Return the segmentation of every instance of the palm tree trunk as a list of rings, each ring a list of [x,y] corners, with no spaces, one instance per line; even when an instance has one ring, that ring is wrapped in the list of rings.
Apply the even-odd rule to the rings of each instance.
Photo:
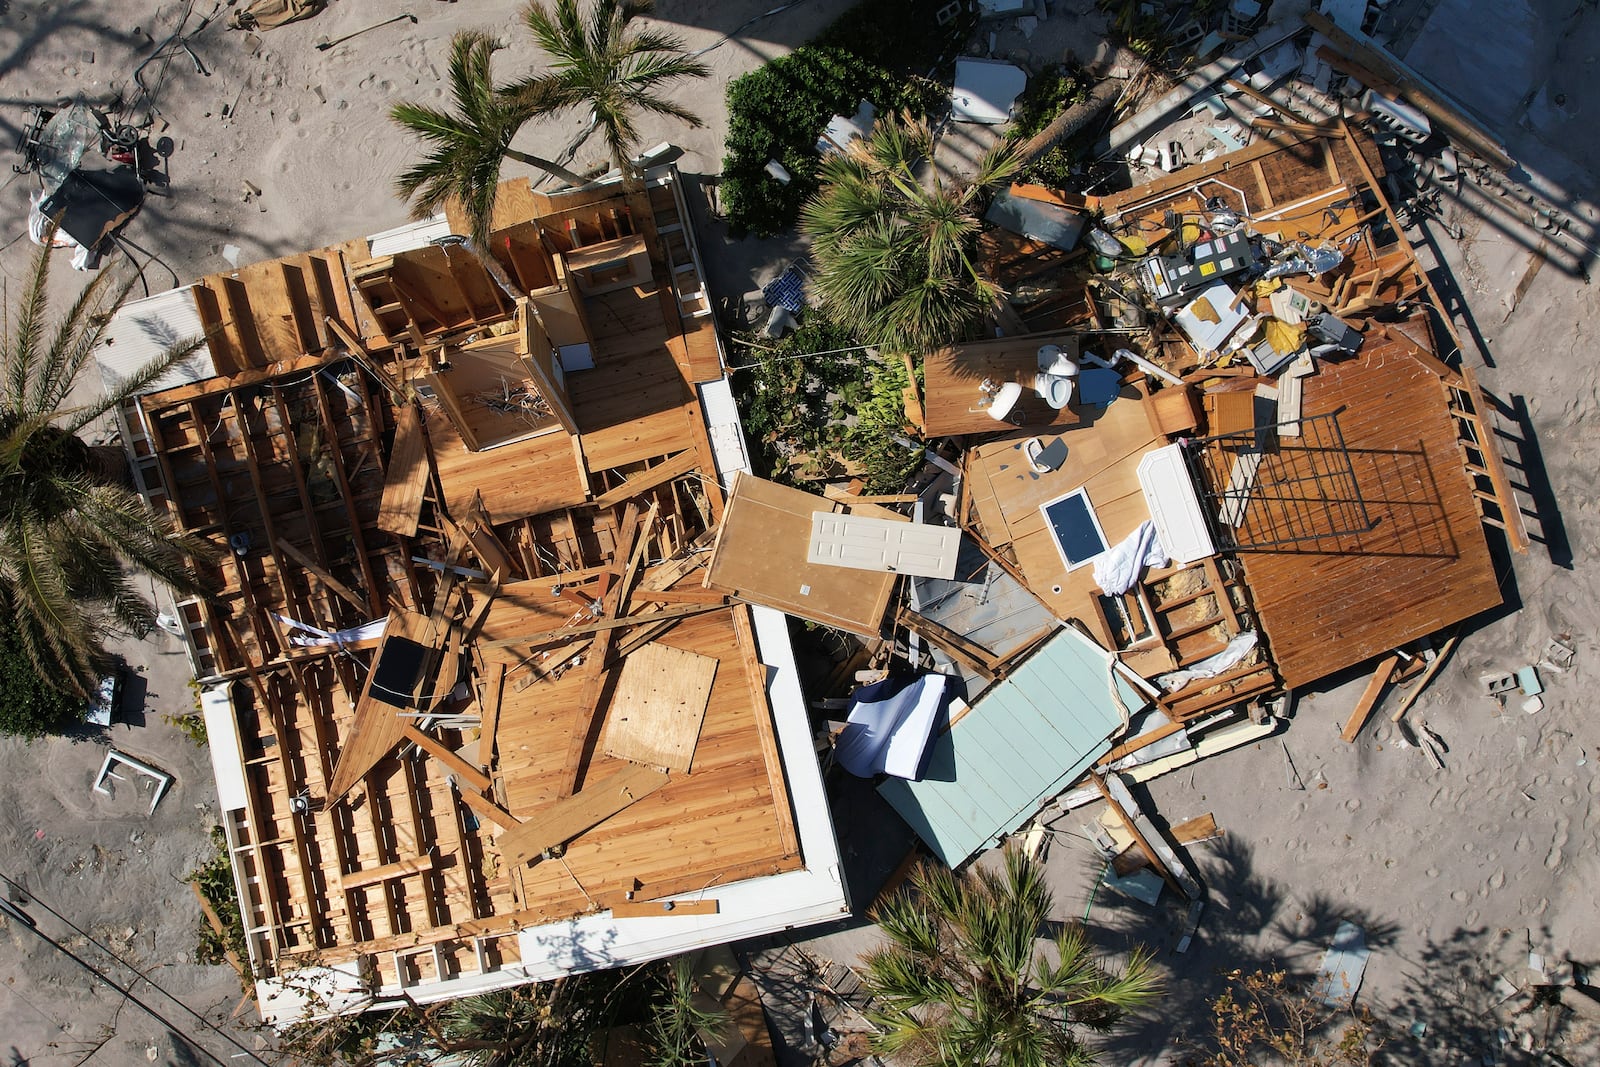
[[[1107,78],[1097,84],[1086,99],[1068,108],[1036,135],[1023,144],[1019,152],[1024,165],[1033,162],[1050,150],[1053,146],[1078,132],[1113,106],[1125,83],[1115,79]]]
[[[463,242],[469,251],[473,253],[491,279],[514,303],[518,300],[527,296],[527,292],[511,278],[502,265],[494,256],[491,249],[478,244],[470,235],[463,235]]]
[[[555,162],[514,149],[507,148],[504,153],[506,157],[547,172],[574,186],[582,186],[586,180],[581,176]]]

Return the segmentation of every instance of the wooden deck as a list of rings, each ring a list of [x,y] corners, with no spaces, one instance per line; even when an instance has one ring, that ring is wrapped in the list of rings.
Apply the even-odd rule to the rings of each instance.
[[[1373,338],[1356,359],[1324,366],[1305,382],[1303,403],[1306,416],[1336,411],[1358,485],[1375,526],[1370,532],[1324,540],[1305,548],[1240,552],[1247,583],[1285,684],[1297,687],[1366,660],[1500,604],[1502,600],[1470,482],[1467,478],[1440,365],[1397,334],[1391,339]],[[1292,452],[1292,439],[1282,442]]]

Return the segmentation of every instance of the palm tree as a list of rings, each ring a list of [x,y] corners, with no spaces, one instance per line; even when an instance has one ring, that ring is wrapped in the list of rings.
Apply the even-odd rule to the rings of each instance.
[[[863,342],[914,354],[967,337],[1001,291],[974,266],[972,252],[980,227],[978,211],[981,194],[1014,176],[1020,164],[1013,148],[1003,145],[986,155],[972,181],[946,185],[931,166],[926,180],[917,175],[919,165],[933,156],[933,136],[927,122],[907,116],[880,118],[869,135],[822,164],[819,191],[802,209],[802,230],[812,238],[816,282],[824,307]]]
[[[868,956],[865,986],[883,1003],[870,1017],[883,1031],[874,1038],[880,1052],[910,1054],[918,1063],[948,1067],[1002,1064],[1011,1067],[1082,1067],[1097,1062],[1094,1050],[1079,1037],[1079,1028],[1105,1033],[1126,1015],[1150,1004],[1160,990],[1147,950],[1135,950],[1119,974],[1094,958],[1080,925],[1066,926],[1052,941],[1040,942],[1053,902],[1039,867],[1018,850],[1007,850],[1003,871],[980,869],[960,878],[947,869],[924,866],[913,875],[910,892],[894,897],[874,915],[890,943]]]
[[[555,162],[510,147],[512,140],[531,118],[558,106],[543,89],[525,87],[513,97],[493,83],[492,56],[504,44],[488,34],[464,30],[453,37],[448,74],[455,105],[454,114],[416,103],[400,103],[391,108],[391,119],[420,138],[428,149],[425,158],[400,175],[395,184],[402,199],[411,201],[413,218],[428,218],[451,200],[458,200],[470,222],[473,249],[488,264],[490,228],[502,161],[508,158],[546,171],[571,184],[581,185],[585,179]]]
[[[109,319],[130,293],[131,281],[112,292],[110,271],[97,276],[53,327],[48,321],[49,238],[37,255],[0,344],[0,610],[15,623],[17,640],[43,682],[80,696],[90,695],[111,663],[103,641],[119,630],[142,636],[155,624],[156,608],[134,586],[128,567],[148,573],[183,596],[203,593],[191,560],[212,554],[204,539],[180,532],[169,517],[154,511],[126,483],[126,462],[119,449],[95,448],[79,436],[87,427],[146,388],[204,344],[204,337],[178,342],[95,401],[79,407],[64,407],[70,391],[104,334]]]
[[[650,1051],[646,1059],[647,1067],[699,1067],[707,1062],[706,1039],[720,1040],[729,1025],[728,1015],[720,1006],[704,1007],[697,995],[700,991],[687,956],[674,957],[662,970],[660,990],[655,997],[646,1031]]]
[[[630,161],[640,142],[635,120],[639,112],[667,115],[699,128],[701,121],[686,109],[659,94],[668,84],[681,78],[709,76],[710,67],[685,53],[683,39],[651,29],[629,31],[629,22],[653,9],[653,0],[595,0],[586,25],[576,0],[554,0],[553,9],[539,0],[532,0],[524,13],[524,21],[550,60],[551,73],[527,79],[509,88],[507,93],[524,107],[541,109],[583,105],[591,110],[590,131],[601,131],[614,165],[626,178],[633,175]]]

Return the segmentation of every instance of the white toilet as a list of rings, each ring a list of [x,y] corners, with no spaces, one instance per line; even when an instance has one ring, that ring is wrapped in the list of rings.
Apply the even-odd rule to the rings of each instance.
[[[1059,346],[1047,344],[1038,348],[1037,361],[1039,371],[1034,380],[1034,388],[1038,396],[1046,401],[1053,409],[1060,410],[1070,402],[1079,368],[1077,362]]]
[[[1075,378],[1071,376],[1041,373],[1035,376],[1033,385],[1038,396],[1043,399],[1054,409],[1059,410],[1067,406],[1073,394],[1075,382]]]

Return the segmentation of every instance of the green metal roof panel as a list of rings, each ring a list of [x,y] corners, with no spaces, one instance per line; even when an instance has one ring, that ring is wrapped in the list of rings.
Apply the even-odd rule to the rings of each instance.
[[[1075,630],[1064,626],[1007,678],[981,697],[957,724],[934,739],[926,773],[919,782],[888,778],[877,789],[941,860],[953,868],[995,844],[1035,814],[1043,803],[1076,780],[1096,758],[1123,720],[1110,692],[1110,655]],[[1149,700],[1120,674],[1117,688],[1130,714],[1141,710]]]

